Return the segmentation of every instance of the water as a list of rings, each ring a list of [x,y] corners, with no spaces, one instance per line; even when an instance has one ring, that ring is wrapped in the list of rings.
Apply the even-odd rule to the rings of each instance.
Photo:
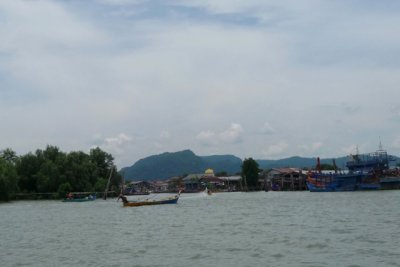
[[[63,203],[59,201],[22,201],[0,205],[0,263],[1,267],[16,266],[179,266],[355,266],[400,266],[400,191],[380,191],[372,192],[315,193],[297,192],[220,193],[207,196],[200,194],[183,194],[176,205],[167,205],[121,208],[122,204],[114,199],[80,203]]]

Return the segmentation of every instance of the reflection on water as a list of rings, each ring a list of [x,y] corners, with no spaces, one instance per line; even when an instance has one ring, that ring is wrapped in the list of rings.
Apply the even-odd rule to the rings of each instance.
[[[183,194],[177,205],[166,205],[122,208],[122,204],[114,199],[80,203],[63,203],[59,201],[22,201],[0,205],[0,252],[1,266],[181,266],[389,266],[400,266],[400,191],[379,191],[372,192],[315,193],[299,192],[216,193],[209,197],[204,194]]]

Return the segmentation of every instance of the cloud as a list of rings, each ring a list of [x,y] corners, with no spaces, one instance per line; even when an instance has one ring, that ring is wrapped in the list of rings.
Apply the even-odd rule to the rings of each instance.
[[[273,157],[278,156],[284,153],[288,147],[289,145],[284,141],[280,141],[279,143],[273,144],[268,147],[264,150],[262,152],[264,156],[269,157]]]
[[[308,145],[299,145],[298,147],[307,155],[315,155],[316,152],[322,147],[323,147],[323,143],[321,142],[315,142]]]
[[[212,131],[208,130],[206,131],[201,131],[196,137],[196,138],[200,143],[204,145],[209,146],[217,145],[218,143],[217,135]]]
[[[202,131],[196,136],[196,138],[201,144],[205,145],[212,146],[220,144],[234,144],[241,143],[243,140],[243,135],[244,131],[241,125],[236,123],[232,123],[230,127],[222,132],[216,133],[210,130]]]
[[[271,123],[265,122],[261,130],[263,134],[270,135],[275,133],[277,131],[269,124]]]
[[[124,133],[120,133],[117,135],[118,136],[105,138],[98,146],[106,151],[110,153],[114,153],[118,155],[123,153],[124,152],[124,148],[126,144],[132,141],[131,137]],[[96,139],[99,139],[99,136],[96,136]]]
[[[230,128],[225,131],[220,133],[219,135],[219,139],[223,142],[228,143],[239,143],[243,141],[243,136],[242,136],[244,131],[241,125],[236,123],[232,123]]]

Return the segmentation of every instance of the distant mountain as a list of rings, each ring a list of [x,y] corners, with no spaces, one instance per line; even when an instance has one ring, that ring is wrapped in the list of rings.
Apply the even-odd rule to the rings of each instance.
[[[181,151],[172,153],[167,152],[162,154],[147,157],[138,161],[133,166],[122,168],[120,172],[126,180],[142,180],[165,179],[175,176],[180,176],[184,174],[197,173],[204,173],[205,170],[209,168],[213,169],[215,173],[223,171],[232,174],[240,172],[242,161],[241,159],[232,155],[197,156],[190,150]]]
[[[230,174],[235,174],[241,171],[242,160],[236,156],[230,155],[196,156],[190,149],[172,153],[168,152],[161,154],[147,157],[138,161],[130,167],[122,168],[120,172],[126,180],[150,180],[167,179],[176,176],[180,176],[185,174],[198,173],[202,173],[209,168],[213,169],[215,173],[224,171]],[[286,167],[307,168],[314,168],[317,162],[316,158],[310,158],[296,156],[277,160],[256,160],[259,165],[260,169],[282,168]],[[337,168],[346,169],[345,165],[348,157],[335,158]],[[321,164],[327,164],[332,165],[334,159],[321,159]],[[398,157],[392,156],[396,161],[391,163],[392,167],[399,161]]]
[[[296,156],[277,160],[257,160],[258,165],[259,163],[259,168],[263,169],[280,168],[288,167],[301,168],[315,168],[317,163],[317,158],[308,158]],[[348,155],[343,157],[319,159],[321,164],[326,164],[333,165],[333,159],[335,159],[336,166],[341,169],[346,169],[346,163],[349,159]],[[400,162],[400,158],[395,156],[389,156],[393,158],[393,161],[390,161],[389,164],[392,168],[393,167]]]
[[[279,168],[289,167],[300,168],[311,168],[315,167],[317,163],[317,159],[315,158],[308,158],[304,157],[294,156],[295,157],[291,157],[277,160],[257,160],[258,165],[259,164],[260,169]],[[347,160],[347,157],[341,157],[339,158],[335,158],[336,164],[338,167],[343,169],[345,168],[345,164]],[[322,159],[320,160],[321,164],[328,164],[332,165],[333,163],[333,159]]]

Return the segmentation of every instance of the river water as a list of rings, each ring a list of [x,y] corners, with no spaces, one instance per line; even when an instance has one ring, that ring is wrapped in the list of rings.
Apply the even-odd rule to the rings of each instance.
[[[121,203],[113,199],[79,203],[63,203],[59,201],[20,201],[0,205],[0,266],[139,266],[316,266],[400,266],[400,191],[377,191],[372,192],[315,193],[301,192],[220,193],[209,196],[202,194],[182,194],[178,204],[123,208]]]

